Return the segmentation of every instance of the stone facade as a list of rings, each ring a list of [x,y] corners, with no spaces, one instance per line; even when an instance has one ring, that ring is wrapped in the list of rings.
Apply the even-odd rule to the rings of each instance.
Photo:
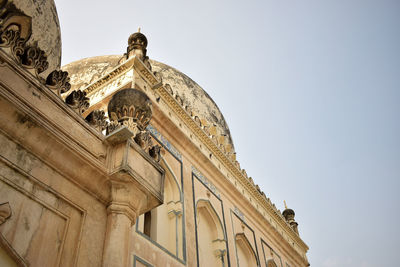
[[[48,17],[56,13],[53,1],[45,1],[43,17],[29,13],[29,1],[16,1],[0,1],[0,242],[0,266],[222,266],[307,266],[307,246],[300,238],[293,210],[287,209],[281,214],[236,160],[232,138],[221,112],[204,90],[186,76],[164,64],[149,60],[146,48],[148,40],[141,32],[129,36],[126,55],[88,59],[59,68],[59,53],[62,44],[46,40],[59,35],[58,19],[49,22]],[[46,38],[42,29],[35,27],[44,22],[53,33]]]

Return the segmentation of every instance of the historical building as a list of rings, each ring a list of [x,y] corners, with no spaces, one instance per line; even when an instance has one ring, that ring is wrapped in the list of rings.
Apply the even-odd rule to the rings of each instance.
[[[281,213],[236,160],[234,145],[228,126],[217,106],[204,90],[187,76],[173,68],[149,58],[146,48],[148,40],[142,33],[136,32],[129,37],[127,48],[121,47],[121,55],[87,58],[60,67],[61,43],[57,13],[53,0],[0,0],[0,266],[207,266],[278,266],[282,267],[309,266],[306,255],[308,248],[299,236],[294,210],[286,209]]]

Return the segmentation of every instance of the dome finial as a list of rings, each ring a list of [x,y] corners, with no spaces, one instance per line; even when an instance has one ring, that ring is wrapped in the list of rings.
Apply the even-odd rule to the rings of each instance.
[[[298,224],[295,220],[295,214],[294,210],[290,209],[287,208],[286,201],[284,200],[285,209],[282,213],[282,214],[286,220],[292,228],[298,235]]]
[[[141,29],[139,26],[137,32],[140,33]]]
[[[128,38],[127,56],[128,58],[134,55],[135,55],[143,61],[146,57],[147,50],[146,50],[148,42],[146,36],[140,32],[140,27],[139,27],[137,32],[130,35],[129,40]]]

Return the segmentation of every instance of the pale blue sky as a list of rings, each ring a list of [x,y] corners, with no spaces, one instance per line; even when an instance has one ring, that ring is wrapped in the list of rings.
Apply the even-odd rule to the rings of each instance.
[[[282,211],[284,198],[295,211],[301,236],[310,248],[308,255],[311,266],[329,267],[334,266],[400,266],[397,257],[400,236],[399,223],[400,151],[400,1],[339,0],[219,1],[94,1],[56,0],[62,33],[63,53],[63,64],[85,57],[124,53],[126,48],[128,36],[140,27],[149,40],[148,53],[149,57],[177,68],[201,85],[220,107],[230,128],[240,164]]]

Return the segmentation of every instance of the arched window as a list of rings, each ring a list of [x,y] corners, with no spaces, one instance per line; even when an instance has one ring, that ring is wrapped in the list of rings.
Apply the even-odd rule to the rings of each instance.
[[[198,258],[199,266],[203,267],[225,266],[226,258],[226,241],[223,227],[221,221],[211,203],[207,200],[199,200],[196,205],[196,220],[197,230],[198,252]]]
[[[240,234],[236,234],[235,240],[237,256],[238,266],[241,267],[256,267],[258,266],[257,262],[257,258],[255,253],[250,243],[244,233],[238,233]]]

